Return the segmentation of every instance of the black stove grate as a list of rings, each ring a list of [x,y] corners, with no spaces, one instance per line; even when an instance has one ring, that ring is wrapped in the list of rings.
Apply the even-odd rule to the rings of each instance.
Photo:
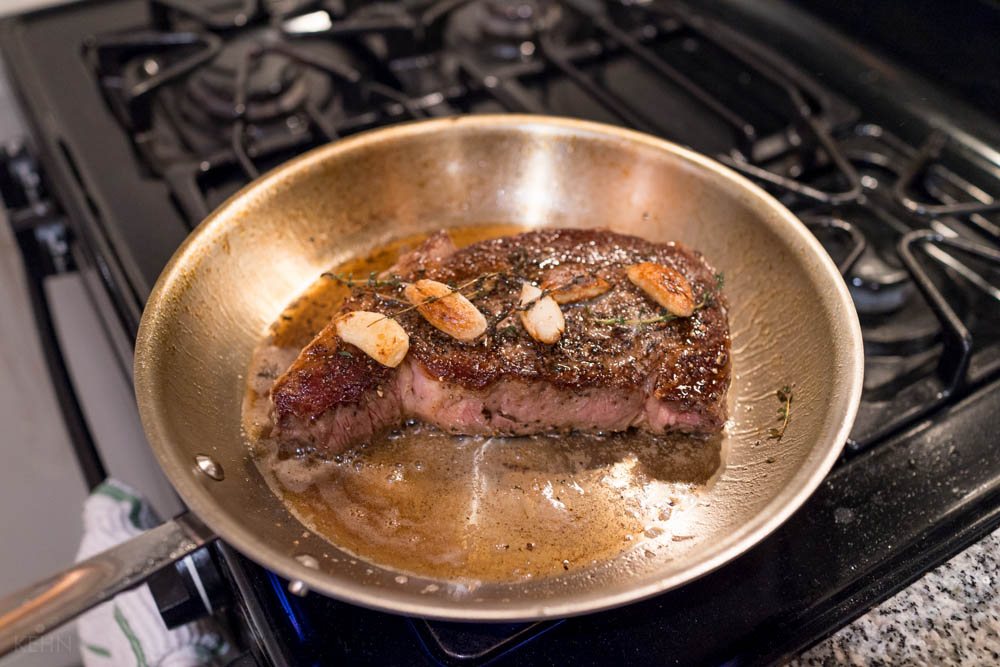
[[[939,393],[942,400],[961,392],[970,382],[970,360],[972,352],[973,339],[969,329],[951,306],[948,300],[936,286],[928,273],[918,261],[914,250],[921,248],[927,253],[931,244],[948,247],[985,260],[1000,267],[1000,251],[994,248],[927,230],[918,230],[906,234],[899,243],[899,254],[942,325],[942,338],[943,346],[937,369],[944,386]],[[977,282],[977,278],[982,280],[981,274],[973,272],[951,255],[945,255],[947,262],[954,267],[960,266],[971,272],[961,274],[977,288],[983,288],[992,298],[1000,298],[1000,291],[985,281]]]
[[[604,81],[593,65],[623,58],[637,59],[652,74],[716,116],[727,133],[714,152],[719,159],[774,186],[823,203],[836,204],[856,198],[860,190],[857,174],[830,136],[831,128],[847,121],[855,112],[784,64],[757,55],[736,35],[714,35],[700,18],[654,9],[571,0],[523,5],[567,15],[546,23],[534,15],[513,24],[525,28],[510,47],[517,58],[484,57],[477,49],[448,50],[457,39],[434,27],[483,3],[446,1],[429,4],[421,13],[405,12],[374,21],[350,17],[336,23],[325,9],[294,17],[280,12],[239,11],[237,25],[256,32],[257,43],[241,50],[232,20],[176,2],[154,2],[156,23],[171,32],[93,35],[87,45],[104,90],[147,165],[155,174],[166,175],[192,226],[215,204],[204,187],[219,171],[238,164],[245,176],[237,186],[260,174],[256,162],[295,153],[346,134],[411,118],[481,110],[484,96],[496,104],[483,110],[547,113],[564,111],[537,92],[539,79],[567,78],[608,113],[600,118],[681,141],[690,135],[686,127],[671,127],[658,111],[640,110]],[[274,93],[272,114],[254,113],[249,87],[251,67],[271,53],[328,75],[336,88],[351,88],[362,109],[332,105],[324,109],[306,96],[283,89]],[[213,100],[216,113],[214,135],[228,138],[226,145],[199,142],[192,137],[195,118],[185,118],[184,99],[200,88],[197,70],[222,57],[227,63],[230,88]],[[827,191],[794,177],[817,160],[832,162],[847,184],[844,191]],[[384,45],[363,40],[388,31],[410,30],[417,53],[393,60]],[[346,36],[357,41],[368,65],[354,64],[345,53],[322,53]],[[169,16],[176,4],[184,17],[197,20],[198,31],[176,32]],[[683,55],[705,81],[695,81],[667,59]],[[708,48],[729,69],[712,73],[699,52]],[[738,98],[766,84],[772,99],[740,103]],[[773,170],[765,165],[790,152],[798,155]],[[167,134],[181,136],[178,143],[154,126],[158,115]],[[240,50],[235,64],[225,55]]]
[[[941,216],[968,216],[968,220],[984,233],[989,235],[994,241],[1000,240],[1000,226],[995,222],[983,217],[983,213],[1000,210],[1000,199],[995,199],[967,182],[961,184],[971,200],[960,202],[939,187],[933,188],[932,193],[940,202],[929,202],[913,198],[908,193],[916,184],[920,175],[928,170],[933,163],[940,158],[947,143],[947,136],[940,132],[932,132],[900,176],[894,189],[894,195],[901,204],[915,214],[931,218]],[[939,173],[938,177],[954,180],[955,176],[946,173]]]

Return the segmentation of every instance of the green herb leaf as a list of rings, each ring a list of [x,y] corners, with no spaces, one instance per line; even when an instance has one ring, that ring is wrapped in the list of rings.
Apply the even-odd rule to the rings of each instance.
[[[777,412],[779,416],[776,418],[782,422],[780,427],[769,429],[769,438],[780,441],[784,434],[790,420],[790,409],[793,396],[791,385],[784,385],[774,393],[780,404]]]
[[[389,280],[378,280],[374,272],[371,273],[366,281],[361,281],[355,280],[351,274],[341,273],[323,272],[320,277],[337,281],[350,288],[354,288],[363,287],[367,288],[388,287],[398,287],[401,283],[401,277],[392,273]]]
[[[517,326],[510,325],[497,329],[497,335],[501,337],[517,337],[519,333],[519,330]]]
[[[449,280],[449,293],[438,297],[429,297],[418,303],[389,314],[378,320],[373,321],[370,326],[384,319],[391,319],[417,308],[422,305],[426,305],[448,296],[454,293],[459,293],[464,289],[473,285],[480,280],[485,280],[497,276],[498,272],[494,272],[480,275],[473,279],[457,285]]]

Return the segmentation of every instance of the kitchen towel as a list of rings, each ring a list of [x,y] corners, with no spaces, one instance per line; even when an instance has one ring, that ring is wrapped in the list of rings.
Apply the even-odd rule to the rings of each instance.
[[[231,646],[225,634],[213,619],[205,618],[168,631],[163,622],[147,585],[143,585],[123,593],[82,615],[77,624],[83,661],[86,667],[108,667],[122,665],[177,667],[223,664]],[[83,515],[84,533],[76,560],[83,560],[126,540],[160,523],[149,503],[130,487],[116,480],[108,479],[94,490],[85,503]]]

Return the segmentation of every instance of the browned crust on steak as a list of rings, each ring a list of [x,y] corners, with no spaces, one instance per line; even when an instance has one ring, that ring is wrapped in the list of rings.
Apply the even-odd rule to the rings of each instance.
[[[335,327],[331,321],[303,351],[284,375],[279,378],[272,390],[272,400],[279,415],[293,415],[300,418],[313,419],[327,410],[341,406],[357,404],[369,392],[376,390],[392,378],[392,370],[371,359],[356,347],[341,342],[335,332]]]
[[[425,278],[458,285],[488,274],[498,274],[463,291],[493,325],[485,338],[464,344],[435,329],[414,310],[396,316],[410,337],[409,364],[460,394],[485,395],[495,386],[516,382],[519,388],[539,383],[570,396],[589,390],[614,390],[655,399],[674,413],[689,415],[682,430],[707,434],[719,431],[726,417],[725,396],[730,380],[729,337],[726,300],[717,290],[715,272],[700,254],[677,243],[652,243],[641,238],[603,230],[543,229],[476,243],[448,254],[448,243],[437,233],[412,255],[402,259],[393,271],[408,281]],[[336,337],[328,326],[304,351],[289,371],[276,382],[272,392],[278,425],[290,416],[314,420],[326,410],[359,405],[376,386],[389,384],[394,374],[354,349],[350,357],[338,354]],[[532,340],[509,310],[517,304],[524,279],[540,284],[557,274],[562,281],[567,274],[596,276],[613,285],[609,291],[593,299],[561,305],[567,328],[559,342],[549,345]],[[598,323],[596,319],[650,319],[661,315],[661,309],[626,277],[626,266],[643,261],[666,265],[687,277],[697,303],[710,300],[690,317],[640,326]],[[366,310],[392,314],[407,306],[401,286],[355,290],[341,310]],[[632,422],[645,428],[645,421]]]
[[[608,387],[640,388],[656,367],[670,366],[672,372],[656,381],[656,396],[661,399],[687,403],[698,395],[711,402],[728,388],[728,328],[721,298],[714,306],[698,311],[693,317],[645,327],[595,324],[587,314],[588,306],[594,318],[652,319],[658,312],[657,306],[626,278],[625,266],[640,261],[651,261],[672,267],[687,277],[696,295],[708,294],[715,288],[715,273],[699,254],[675,243],[655,244],[637,237],[600,230],[543,230],[485,241],[460,250],[428,277],[439,281],[461,283],[484,273],[499,272],[539,282],[554,268],[602,277],[614,286],[595,300],[562,305],[567,331],[554,346],[534,341],[518,327],[517,336],[482,347],[461,345],[419,320],[403,324],[412,338],[411,353],[427,367],[431,375],[471,389],[481,389],[503,378],[548,382],[565,388]],[[490,321],[518,299],[521,280],[499,280],[496,292],[474,301]],[[713,359],[725,352],[720,364]]]
[[[393,274],[401,276],[413,276],[424,273],[440,265],[441,261],[455,252],[456,247],[446,230],[440,230],[430,236],[418,247],[402,256],[390,270],[383,273],[383,278]]]

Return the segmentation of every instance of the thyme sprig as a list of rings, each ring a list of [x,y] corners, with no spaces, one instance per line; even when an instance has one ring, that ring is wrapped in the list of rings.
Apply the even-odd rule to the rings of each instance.
[[[389,280],[378,279],[376,272],[371,272],[367,279],[356,280],[351,273],[341,273],[323,272],[320,277],[337,281],[350,288],[365,287],[369,288],[386,287],[399,287],[403,282],[401,276],[395,274],[391,274]]]
[[[791,386],[785,385],[774,393],[780,404],[777,419],[781,421],[781,426],[770,428],[768,438],[778,441],[782,439],[790,419],[790,409],[793,396]]]
[[[456,293],[460,293],[462,290],[475,285],[477,293],[485,288],[485,281],[497,276],[499,272],[492,272],[483,274],[463,283],[449,287],[449,291],[445,294],[438,296],[425,298],[418,303],[414,304],[395,312],[386,315],[378,320],[373,321],[369,326],[385,319],[392,319],[420,307],[437,301]],[[478,295],[474,293],[473,298]]]
[[[374,292],[372,295],[375,299],[381,302],[389,305],[398,306],[408,306],[407,302],[388,295],[377,292]]]

